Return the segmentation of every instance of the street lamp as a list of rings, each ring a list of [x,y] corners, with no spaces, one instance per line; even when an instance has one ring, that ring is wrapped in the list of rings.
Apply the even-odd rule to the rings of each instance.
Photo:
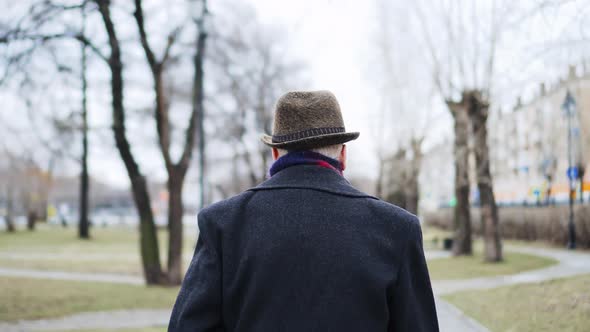
[[[567,174],[569,181],[569,217],[568,228],[569,238],[567,246],[568,249],[575,249],[576,245],[576,241],[573,204],[574,204],[574,195],[578,170],[576,166],[574,166],[573,155],[573,131],[575,130],[572,126],[572,120],[576,112],[576,103],[569,90],[568,90],[564,101],[562,107],[564,114],[567,118],[568,124],[568,165]]]

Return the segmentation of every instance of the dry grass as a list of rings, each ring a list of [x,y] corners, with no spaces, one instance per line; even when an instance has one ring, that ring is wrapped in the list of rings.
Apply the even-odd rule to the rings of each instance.
[[[558,263],[554,259],[525,254],[512,252],[504,252],[504,261],[497,263],[484,263],[481,250],[476,250],[474,256],[465,256],[445,258],[430,260],[427,262],[431,279],[436,280],[464,279],[514,274],[522,272],[546,267]]]
[[[487,327],[492,331],[516,331],[520,332],[559,331],[565,332],[588,331],[590,327],[590,274],[577,277],[553,280],[536,284],[516,285],[487,290],[461,292],[444,296],[444,298]]]
[[[77,238],[75,228],[64,228],[41,224],[35,232],[21,231],[10,234],[4,232],[0,233],[0,266],[4,267],[75,272],[104,273],[115,273],[137,275],[141,275],[142,271],[139,250],[139,235],[136,228],[126,227],[91,228],[92,240],[81,240]],[[184,235],[184,262],[186,267],[190,261],[197,236],[194,232]],[[158,234],[159,239],[162,264],[166,264],[167,233],[161,230]]]
[[[0,277],[0,294],[2,294],[2,301],[0,301],[0,321],[11,321],[23,319],[36,319],[62,316],[81,312],[137,308],[172,308],[178,291],[178,287],[167,288],[103,283],[98,283],[52,280],[31,279],[18,277]]]

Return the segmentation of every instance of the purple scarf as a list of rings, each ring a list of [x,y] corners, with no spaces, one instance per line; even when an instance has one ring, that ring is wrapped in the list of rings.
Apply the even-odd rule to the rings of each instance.
[[[291,166],[300,165],[315,165],[333,170],[343,176],[342,164],[338,160],[330,158],[319,153],[311,151],[292,151],[276,160],[272,165],[269,171],[270,176],[272,176],[278,172]]]

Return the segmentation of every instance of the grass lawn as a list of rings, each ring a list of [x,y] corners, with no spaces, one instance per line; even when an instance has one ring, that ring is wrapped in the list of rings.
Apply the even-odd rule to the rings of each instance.
[[[91,229],[92,240],[81,240],[76,237],[77,231],[75,227],[65,228],[41,224],[34,232],[23,230],[11,234],[4,232],[0,232],[0,266],[3,267],[97,273],[115,273],[141,275],[142,271],[139,252],[139,234],[135,227],[112,226],[107,228],[97,227]],[[186,232],[183,244],[184,267],[187,267],[192,255],[197,236],[196,232]],[[158,232],[162,264],[166,264],[167,234],[164,230]]]
[[[74,254],[133,254],[138,255],[139,245],[139,233],[136,227],[119,226],[101,227],[92,227],[90,231],[91,235],[91,240],[81,240],[77,238],[77,231],[76,227],[63,228],[55,225],[38,224],[37,229],[32,232],[25,230],[20,230],[14,233],[0,232],[0,252],[41,253],[61,254],[65,253]],[[197,237],[197,233],[186,230],[184,236],[184,252],[192,253]],[[166,252],[167,244],[167,232],[161,229],[158,234],[160,249],[162,253]]]
[[[487,327],[492,331],[516,331],[520,332],[545,331],[588,331],[590,327],[590,274],[576,277],[553,280],[535,284],[516,285],[487,290],[460,292],[444,296],[444,298]]]
[[[506,251],[504,253],[504,261],[499,263],[484,263],[481,250],[476,250],[474,256],[464,256],[435,259],[427,261],[431,279],[436,280],[463,279],[492,276],[513,274],[529,270],[537,269],[549,266],[558,263],[554,259],[525,254]]]
[[[18,277],[0,277],[0,292],[2,299],[0,303],[0,321],[10,321],[22,319],[35,319],[62,316],[80,312],[136,308],[172,308],[179,288],[175,287],[167,288],[116,284],[34,279]]]
[[[482,254],[483,248],[483,241],[479,238],[473,240],[474,256],[466,256],[432,259],[427,262],[429,269],[431,279],[436,280],[464,279],[482,277],[514,274],[525,271],[546,267],[558,263],[553,259],[526,254],[511,252],[508,250],[504,250],[504,261],[500,263],[484,263]],[[442,240],[447,237],[452,237],[452,233],[438,228],[425,226],[423,224],[423,237],[425,250],[442,250]]]
[[[452,232],[443,230],[439,228],[432,227],[424,225],[422,225],[423,245],[425,250],[434,249],[442,250],[443,240],[448,237],[452,237]]]
[[[115,257],[111,260],[102,259],[98,260],[88,259],[72,259],[67,257],[55,259],[34,259],[4,258],[0,257],[0,267],[27,269],[75,272],[98,273],[110,273],[142,276],[142,271],[140,258],[130,259],[122,259],[119,257]],[[184,267],[188,266],[189,262],[185,262]]]

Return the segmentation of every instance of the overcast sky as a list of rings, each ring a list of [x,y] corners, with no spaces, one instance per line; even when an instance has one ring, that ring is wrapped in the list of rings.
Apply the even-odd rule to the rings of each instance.
[[[361,131],[359,140],[349,143],[349,174],[374,178],[377,171],[375,123],[382,103],[379,90],[380,68],[376,63],[378,19],[379,12],[376,8],[376,1],[330,0],[243,0],[251,3],[261,21],[272,26],[280,26],[285,29],[290,52],[308,65],[309,85],[301,88],[310,90],[325,89],[335,93],[343,110],[347,131]],[[498,52],[499,84],[503,92],[502,103],[509,104],[517,95],[530,93],[537,82],[556,80],[567,71],[567,63],[586,56],[587,46],[576,52],[543,40],[554,40],[570,41],[575,34],[583,35],[590,32],[568,23],[587,13],[588,6],[583,6],[583,1],[572,1],[567,8],[556,6],[548,7],[525,27],[514,33]],[[113,146],[99,146],[91,151],[91,174],[110,184],[120,187],[128,187],[126,172]],[[106,142],[110,136],[110,112],[92,111],[92,108],[108,108],[109,98],[104,93],[109,83],[103,79],[105,66],[95,66],[93,85],[91,115],[93,125],[101,130],[93,135],[93,139]],[[412,109],[407,112],[423,112],[427,110],[433,114],[427,137],[427,149],[451,135],[452,126],[448,113],[437,96],[433,95],[429,100],[423,100],[420,109]],[[19,95],[5,90],[0,91],[3,107],[0,113],[0,121],[14,121],[11,127],[23,130],[30,129]],[[142,154],[140,159],[143,172],[161,180],[166,179],[160,158],[152,147]],[[126,91],[126,99],[145,101],[140,84]],[[397,20],[403,23],[403,16],[410,13],[403,1],[392,1],[402,6],[400,10],[391,14],[392,24]],[[411,126],[412,116],[392,119],[397,129]],[[154,128],[143,128],[141,121],[133,123],[140,135],[148,137],[154,133]],[[136,54],[139,60],[131,64],[140,68],[133,72],[140,74],[132,79],[142,81],[141,74],[145,70],[140,54]],[[122,34],[127,38],[136,34],[132,21]],[[71,165],[59,171],[70,174],[78,173],[76,168]],[[539,0],[522,1],[524,7],[538,5]],[[429,67],[417,57],[413,68]],[[211,10],[215,19],[217,2],[210,1]],[[398,24],[394,33],[405,33],[403,24]],[[527,52],[529,57],[525,67],[522,54]],[[433,82],[418,82],[413,84],[428,86]],[[553,49],[555,54],[543,51],[546,47]],[[66,92],[60,100],[67,100],[69,96]],[[30,135],[24,134],[20,139],[30,139]],[[146,145],[155,143],[145,138]],[[532,40],[538,40],[538,44],[528,44]],[[151,84],[145,84],[144,88],[148,90]]]
[[[370,98],[375,95],[369,90],[377,88],[371,85],[369,75],[367,75],[368,60],[373,52],[371,43],[376,13],[373,7],[373,1],[353,1],[349,0],[339,1],[322,0],[284,1],[261,0],[253,2],[262,21],[286,26],[293,49],[310,67],[311,84],[308,89],[331,90],[337,96],[342,108],[347,130],[361,132],[359,139],[348,144],[350,160],[349,172],[374,177],[370,174],[366,174],[368,169],[376,170],[376,161],[373,155],[375,147],[371,142],[369,118],[375,114],[371,109],[379,104]]]

